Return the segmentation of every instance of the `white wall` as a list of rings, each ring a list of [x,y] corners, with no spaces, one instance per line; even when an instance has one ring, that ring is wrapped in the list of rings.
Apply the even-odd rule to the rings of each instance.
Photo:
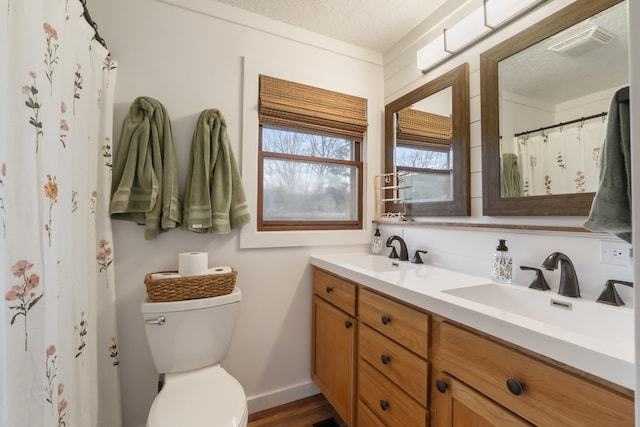
[[[381,55],[289,27],[206,0],[180,1],[181,7],[153,0],[102,0],[91,4],[91,11],[114,57],[119,61],[116,97],[114,140],[118,140],[122,120],[133,99],[142,95],[154,97],[163,103],[171,116],[180,181],[183,188],[192,133],[199,113],[206,108],[219,108],[226,117],[233,148],[240,163],[251,137],[243,133],[243,57],[250,60],[255,70],[263,63],[267,71],[285,68],[290,79],[368,98],[367,184],[381,167],[383,99]],[[369,246],[355,243],[348,246],[307,246],[284,248],[240,249],[240,233],[236,230],[226,235],[201,235],[179,230],[167,232],[152,241],[144,241],[142,228],[132,223],[114,221],[114,229],[121,378],[125,427],[145,426],[147,412],[155,395],[157,375],[149,353],[139,311],[145,292],[143,278],[147,272],[177,268],[177,253],[191,250],[208,251],[212,265],[233,265],[239,272],[237,284],[244,293],[231,350],[224,365],[242,384],[248,397],[251,412],[291,401],[318,392],[310,380],[311,278],[308,258],[311,253],[363,250]],[[365,218],[368,231],[365,241],[369,241],[373,204],[368,202]],[[246,196],[255,204],[256,193],[250,191]],[[252,176],[252,170],[243,171],[243,176]],[[245,227],[256,227],[254,221]]]

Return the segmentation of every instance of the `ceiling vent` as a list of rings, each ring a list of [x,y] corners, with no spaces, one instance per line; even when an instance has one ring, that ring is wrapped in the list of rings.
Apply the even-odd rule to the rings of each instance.
[[[575,57],[601,46],[611,41],[615,36],[614,34],[598,26],[594,26],[575,35],[560,41],[549,47],[549,50],[566,56]]]

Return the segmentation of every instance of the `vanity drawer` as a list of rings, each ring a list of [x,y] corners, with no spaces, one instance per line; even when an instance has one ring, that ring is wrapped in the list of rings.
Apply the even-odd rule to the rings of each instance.
[[[378,419],[375,415],[360,399],[357,403],[357,410],[356,425],[359,427],[386,427],[382,421]]]
[[[344,311],[350,315],[355,316],[357,286],[346,280],[328,273],[315,267],[313,270],[313,292],[317,295]]]
[[[428,347],[429,315],[400,303],[394,301],[365,289],[360,290],[358,307],[359,311],[359,319],[379,332],[399,343],[426,359],[428,355]]]
[[[428,362],[386,337],[365,325],[361,325],[359,332],[358,349],[360,357],[368,362],[384,375],[424,406],[427,407],[428,373]]]
[[[543,361],[532,358],[498,342],[444,322],[440,330],[440,350],[441,368],[460,380],[536,425],[617,426],[632,426],[634,422],[634,408],[632,399],[602,385],[577,376]],[[509,391],[506,384],[509,379],[515,380],[522,385],[522,392],[519,396]]]
[[[426,427],[428,418],[427,410],[405,393],[396,385],[387,379],[374,368],[360,358],[358,366],[358,391],[359,399],[381,420],[388,426],[419,427]]]

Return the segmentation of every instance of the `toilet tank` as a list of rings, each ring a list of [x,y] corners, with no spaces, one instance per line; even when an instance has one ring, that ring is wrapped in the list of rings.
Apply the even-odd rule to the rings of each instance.
[[[159,373],[172,373],[201,368],[218,363],[226,358],[233,334],[237,312],[241,298],[241,291],[237,286],[231,294],[216,297],[172,302],[149,302],[145,299],[141,307],[147,339],[154,363]]]

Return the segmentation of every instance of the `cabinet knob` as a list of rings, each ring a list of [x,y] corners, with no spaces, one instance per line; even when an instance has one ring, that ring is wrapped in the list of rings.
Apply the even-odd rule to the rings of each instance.
[[[520,382],[515,379],[509,378],[506,382],[507,387],[510,392],[515,395],[518,396],[522,394],[524,387]]]
[[[350,320],[346,320],[348,321],[345,321],[345,325],[346,329],[347,329],[351,328],[353,324],[352,323]]]
[[[441,393],[445,393],[448,387],[448,384],[443,380],[437,380],[436,382],[436,386],[437,390]]]
[[[331,293],[333,290],[333,288],[329,286],[326,287],[326,292],[329,293]]]
[[[385,325],[387,325],[390,321],[391,320],[389,316],[385,315],[384,314],[381,318],[381,322]]]
[[[384,354],[381,355],[381,360],[384,365],[388,364],[390,361],[390,357]]]
[[[383,411],[386,411],[389,407],[389,402],[385,400],[380,400],[380,406]]]

